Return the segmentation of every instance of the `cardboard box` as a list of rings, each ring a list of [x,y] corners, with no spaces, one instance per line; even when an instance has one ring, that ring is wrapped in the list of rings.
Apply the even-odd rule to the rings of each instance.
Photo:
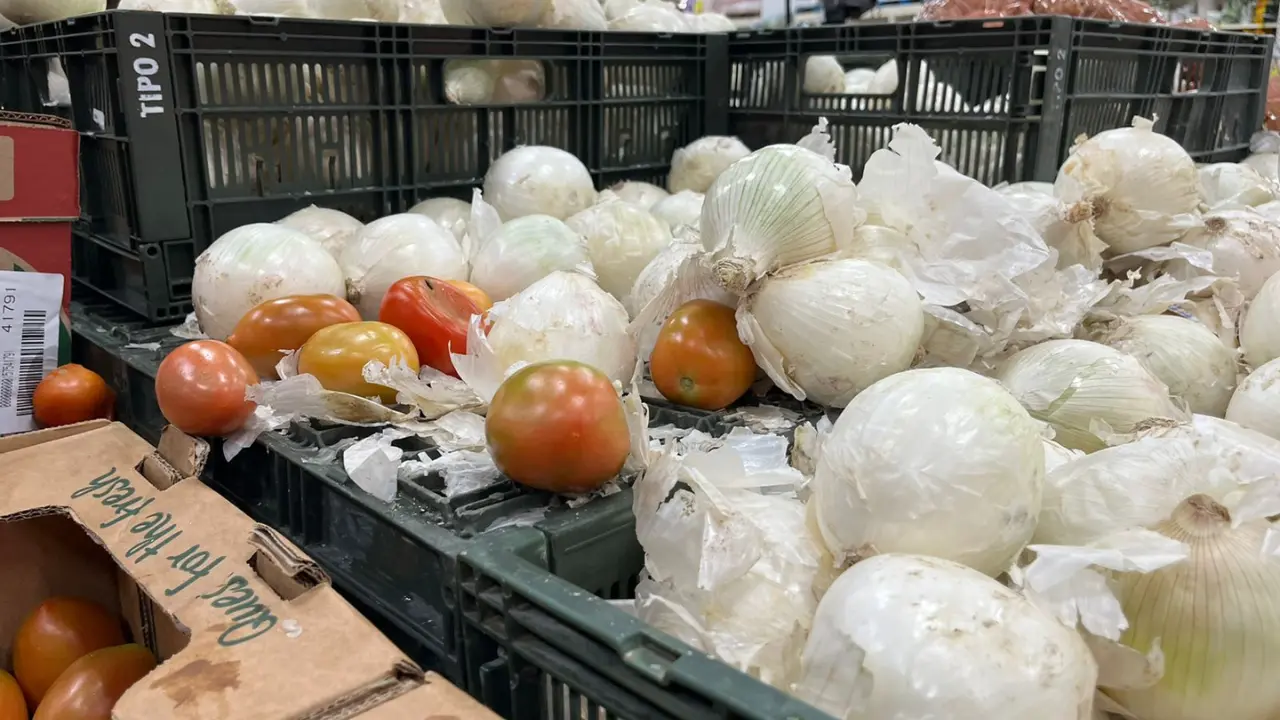
[[[70,329],[68,317],[71,282],[71,224],[80,218],[79,134],[71,129],[70,121],[58,117],[0,111],[0,271],[17,271],[59,274],[63,276],[63,332],[60,339],[60,363],[69,362],[70,353]]]
[[[360,720],[501,720],[498,716],[436,673],[428,673],[421,688],[400,696],[374,708],[360,716]]]
[[[122,697],[114,709],[114,720],[264,720],[349,718],[422,687],[424,674],[331,588],[327,576],[308,558],[272,530],[256,524],[196,478],[208,456],[208,445],[170,428],[165,431],[158,450],[120,424],[100,421],[0,438],[0,666],[10,667],[10,643],[18,625],[43,599],[56,595],[83,596],[121,613],[134,640],[150,648],[163,663]]]

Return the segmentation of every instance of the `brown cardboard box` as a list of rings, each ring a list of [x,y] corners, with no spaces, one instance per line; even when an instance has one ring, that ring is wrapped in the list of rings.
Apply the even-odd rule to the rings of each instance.
[[[422,687],[382,704],[360,716],[360,720],[500,720],[498,716],[440,676],[429,672]]]
[[[0,438],[0,667],[9,667],[10,643],[18,625],[45,597],[68,594],[94,600],[122,614],[135,641],[150,647],[163,663],[126,693],[114,708],[114,720],[263,720],[348,718],[423,687],[423,673],[330,588],[328,579],[311,560],[271,530],[256,524],[197,479],[209,446],[169,428],[157,450],[122,425],[100,421]],[[451,713],[456,716],[483,718],[484,714]]]

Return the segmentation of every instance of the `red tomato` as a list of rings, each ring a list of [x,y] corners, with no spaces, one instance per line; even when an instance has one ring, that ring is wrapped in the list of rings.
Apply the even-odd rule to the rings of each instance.
[[[126,691],[155,668],[157,664],[153,655],[144,647],[134,644],[127,644],[97,650],[86,655],[75,662],[57,679],[36,711],[33,720],[111,720],[113,707]]]
[[[68,364],[55,369],[36,386],[33,398],[34,415],[38,424],[47,427],[66,425],[101,418],[111,419],[114,415],[115,394],[98,374],[77,364]]]
[[[650,358],[650,372],[655,385],[664,397],[681,405],[708,410],[719,410],[733,403],[749,389],[756,377],[756,366],[751,350],[739,339],[734,309],[708,300],[694,300],[683,305],[670,316],[661,330]]]
[[[459,290],[474,302],[481,312],[489,310],[493,305],[491,298],[480,288],[468,282],[457,280],[450,280],[446,282]]]
[[[269,300],[255,307],[240,320],[226,342],[245,356],[261,379],[277,379],[275,368],[286,351],[297,351],[316,331],[334,324],[360,321],[360,315],[356,308],[344,299],[329,295],[299,295]]]
[[[99,605],[82,599],[66,597],[54,597],[46,600],[27,617],[17,631],[13,643],[13,660],[14,674],[24,693],[30,708],[39,705],[52,685],[74,662],[90,652],[125,642],[120,621]]]
[[[409,337],[396,327],[382,322],[368,321],[338,324],[320,330],[303,346],[298,355],[298,369],[300,373],[314,375],[325,389],[366,397],[378,396],[385,403],[394,403],[396,396],[395,389],[369,383],[363,379],[363,368],[370,360],[377,360],[388,366],[399,360],[416,371],[420,366],[418,355]]]
[[[463,292],[449,283],[430,277],[417,276],[404,278],[392,285],[384,297],[379,316],[380,321],[400,329],[411,339],[421,362],[450,375],[457,376],[450,353],[465,354],[467,346],[467,332],[470,318],[481,313],[481,309]]]
[[[227,344],[212,340],[200,340],[187,343],[172,351],[160,365],[156,378],[156,392],[158,404],[167,421],[188,434],[200,436],[224,436],[240,429],[257,406],[245,398],[246,387],[258,383],[258,377],[247,359],[239,352]]]
[[[23,692],[13,676],[3,670],[0,670],[0,720],[28,720],[29,716]]]
[[[550,361],[527,366],[505,380],[490,405],[486,421],[487,444],[498,468],[514,481],[538,489],[554,492],[582,493],[597,489],[620,471],[630,452],[630,440],[625,413],[619,397],[608,377],[593,367],[574,361]]]

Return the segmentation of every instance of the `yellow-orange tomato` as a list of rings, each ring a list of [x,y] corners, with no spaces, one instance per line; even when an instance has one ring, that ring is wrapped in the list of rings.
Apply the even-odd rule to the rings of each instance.
[[[154,669],[157,663],[153,655],[144,647],[133,643],[96,650],[78,659],[54,683],[37,709],[33,720],[111,720],[113,707],[128,689]]]
[[[389,366],[396,362],[402,362],[414,371],[420,368],[418,355],[412,342],[404,332],[386,323],[370,321],[333,325],[316,332],[301,349],[298,355],[298,372],[315,376],[322,386],[329,390],[348,393],[363,397],[379,397],[386,403],[394,403],[396,394],[394,389],[368,383],[363,378],[363,367],[373,359]]]
[[[670,316],[661,330],[650,358],[650,372],[655,385],[665,398],[681,405],[708,410],[719,410],[734,402],[750,388],[756,376],[756,365],[750,349],[739,339],[734,309],[708,300],[694,300],[683,305]]]
[[[344,299],[329,295],[300,295],[268,300],[255,307],[240,320],[226,342],[245,356],[261,379],[277,379],[275,368],[286,351],[297,351],[318,330],[339,323],[356,322],[361,319],[358,310]]]
[[[457,280],[449,280],[448,283],[458,289],[470,299],[482,313],[493,307],[492,299],[480,288],[468,282]]]
[[[4,670],[0,670],[0,720],[28,720],[29,716],[23,692],[13,677]]]
[[[120,621],[99,605],[79,598],[55,597],[44,601],[26,618],[17,631],[13,643],[13,660],[14,674],[25,695],[29,708],[38,706],[51,686],[74,662],[90,652],[125,642]]]
[[[257,376],[247,359],[231,346],[214,340],[201,340],[187,343],[172,351],[162,362],[157,371],[155,387],[158,405],[167,421],[184,432],[199,436],[223,436],[240,429],[256,408],[256,404],[245,399],[247,387],[258,383]]]
[[[77,364],[68,364],[55,369],[38,384],[33,394],[33,410],[36,421],[42,426],[48,427],[64,425],[100,418],[113,418],[116,395],[107,385],[101,376]]]
[[[538,489],[554,492],[582,493],[597,489],[620,471],[630,452],[630,438],[625,413],[620,399],[609,378],[593,367],[575,361],[550,361],[527,366],[505,380],[494,397],[486,417],[486,436],[488,447],[498,468],[514,481]]]

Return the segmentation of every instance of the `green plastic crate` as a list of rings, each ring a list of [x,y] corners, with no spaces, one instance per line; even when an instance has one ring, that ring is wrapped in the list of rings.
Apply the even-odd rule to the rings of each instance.
[[[548,537],[534,529],[515,528],[488,536],[460,556],[462,611],[472,693],[511,720],[831,720],[830,716],[725,665],[650,626],[608,602],[606,598],[630,598],[644,558],[623,569],[629,578],[617,594],[592,593],[550,571]],[[613,497],[630,507],[630,490]]]

